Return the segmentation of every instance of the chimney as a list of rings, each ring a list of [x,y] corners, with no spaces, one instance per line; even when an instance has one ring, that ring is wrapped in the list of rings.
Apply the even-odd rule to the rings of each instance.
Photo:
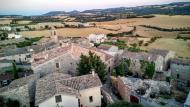
[[[92,71],[93,72],[91,72],[94,78],[95,75],[95,72],[93,68]]]

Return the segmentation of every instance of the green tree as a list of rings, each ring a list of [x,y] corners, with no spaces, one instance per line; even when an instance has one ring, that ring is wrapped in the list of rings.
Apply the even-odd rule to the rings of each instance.
[[[125,76],[126,72],[126,64],[123,60],[116,68],[116,74],[121,76]]]
[[[151,63],[148,63],[146,69],[145,74],[150,78],[152,78],[153,74],[154,76],[155,69],[155,65],[152,61]]]
[[[116,102],[108,105],[107,107],[143,107],[143,106],[138,104],[130,103],[123,101],[118,101],[120,102]]]
[[[3,98],[5,97],[0,96],[0,107],[20,107],[20,102],[16,100],[8,99]]]
[[[0,34],[0,40],[4,40],[8,39],[8,34],[5,32],[4,32]]]
[[[12,64],[13,68],[13,72],[15,80],[16,79],[18,79],[18,73],[17,69],[16,64],[14,61]]]
[[[153,74],[154,76],[155,68],[155,63],[154,62],[150,62],[143,60],[140,61],[141,65],[141,69],[144,73],[144,74],[150,78],[152,78]]]
[[[107,71],[106,70],[106,66],[102,61],[99,56],[98,56],[94,53],[90,51],[89,50],[89,55],[87,56],[82,54],[80,57],[80,60],[78,65],[77,70],[79,74],[79,75],[83,75],[88,74],[93,70],[95,70],[95,71],[98,75],[103,83],[104,82],[105,82]]]

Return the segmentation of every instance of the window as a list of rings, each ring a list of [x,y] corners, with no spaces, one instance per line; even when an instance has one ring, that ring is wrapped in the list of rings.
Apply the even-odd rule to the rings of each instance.
[[[177,75],[177,79],[179,79],[180,75],[178,73]]]
[[[90,102],[93,102],[93,96],[90,96],[89,99]]]
[[[62,102],[62,100],[61,95],[57,95],[59,96],[55,96],[56,103]]]
[[[59,63],[56,63],[56,68],[59,68]]]

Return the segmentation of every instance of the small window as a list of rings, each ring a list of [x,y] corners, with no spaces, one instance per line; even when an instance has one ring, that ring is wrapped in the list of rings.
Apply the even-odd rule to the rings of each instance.
[[[177,79],[179,79],[180,75],[178,73],[177,75]]]
[[[56,103],[62,102],[62,100],[61,95],[57,95],[59,96],[55,96]]]
[[[90,96],[89,99],[90,102],[93,102],[93,96]]]
[[[56,63],[56,68],[59,68],[59,63]]]

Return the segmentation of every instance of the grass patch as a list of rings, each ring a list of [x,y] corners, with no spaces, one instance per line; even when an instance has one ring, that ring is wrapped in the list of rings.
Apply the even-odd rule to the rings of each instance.
[[[19,49],[20,48],[28,46],[31,46],[33,43],[38,41],[42,38],[44,37],[36,37],[34,38],[25,38],[25,41],[17,43],[16,45]]]
[[[114,45],[118,47],[119,49],[123,49],[127,48],[126,42],[121,40],[117,40],[116,42],[103,42],[102,44]]]

